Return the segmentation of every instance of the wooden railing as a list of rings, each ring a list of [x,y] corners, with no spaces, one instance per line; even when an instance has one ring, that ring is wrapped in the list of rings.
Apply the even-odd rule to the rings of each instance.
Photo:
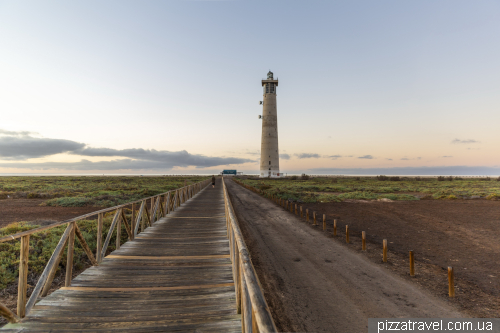
[[[272,318],[270,311],[264,297],[262,289],[251,260],[231,202],[228,193],[225,183],[223,178],[223,186],[225,206],[225,212],[228,235],[230,246],[230,255],[232,263],[233,273],[235,284],[237,310],[242,316],[242,332],[247,333],[257,333],[278,332]]]
[[[120,249],[122,224],[123,221],[129,239],[133,240],[139,232],[139,226],[141,233],[147,226],[150,226],[160,218],[174,210],[209,184],[210,179],[154,196],[86,214],[67,220],[0,238],[0,243],[19,239],[21,240],[19,268],[17,315],[0,303],[0,314],[11,323],[18,322],[29,313],[40,297],[45,297],[50,289],[64,250],[67,245],[67,260],[65,282],[66,287],[70,286],[72,278],[74,243],[76,236],[92,264],[97,265],[103,260],[115,229],[117,234],[116,241],[116,249]],[[30,297],[27,301],[27,286],[29,243],[30,235],[45,230],[68,224],[43,271]],[[76,222],[97,215],[97,245],[95,258]],[[103,244],[102,237],[104,213],[114,212],[114,216],[106,238]],[[130,224],[127,219],[125,211],[131,205],[131,211]],[[140,207],[137,216],[135,212],[135,206],[140,203]],[[149,211],[146,204],[147,200],[151,200],[151,207]]]

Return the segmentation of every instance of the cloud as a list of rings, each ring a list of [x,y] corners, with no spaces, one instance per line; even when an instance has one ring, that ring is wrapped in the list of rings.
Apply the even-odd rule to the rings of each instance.
[[[129,159],[120,159],[108,161],[103,161],[93,162],[85,159],[78,162],[54,162],[32,163],[21,163],[17,162],[11,163],[0,163],[0,167],[7,168],[29,169],[34,170],[51,170],[55,169],[72,170],[84,170],[86,171],[95,170],[168,170],[175,166],[188,166],[186,165],[177,165],[178,163],[166,163],[158,161],[135,160]],[[214,166],[216,165],[205,164],[202,166],[197,165],[196,167],[201,168],[208,166]]]
[[[454,156],[452,156],[440,156],[443,158],[450,158]]]
[[[109,161],[102,161],[94,162],[84,159],[78,162],[52,162],[30,163],[22,162],[0,163],[0,168],[13,168],[37,170],[49,170],[53,169],[74,170],[162,170],[168,170],[174,167],[183,167],[194,166],[197,168],[202,168],[232,164],[239,164],[254,161],[244,159],[216,157],[208,157],[200,155],[187,154],[196,159],[192,161],[180,161],[173,158],[167,161],[145,160],[121,159],[117,159]]]
[[[450,143],[455,144],[473,144],[480,143],[480,141],[478,141],[471,139],[465,140],[455,139]]]
[[[375,158],[371,155],[366,155],[358,157],[358,159],[373,159]]]
[[[85,144],[69,140],[60,139],[38,138],[31,137],[31,136],[24,135],[22,136],[4,136],[0,137],[0,158],[7,160],[22,160],[47,156],[61,153],[70,152],[83,148]],[[18,133],[25,133],[23,132],[15,132]],[[9,131],[3,131],[4,133]]]
[[[2,134],[7,134],[11,136],[0,136],[0,157],[4,160],[23,160],[48,156],[61,153],[67,153],[75,155],[94,157],[125,157],[125,159],[116,159],[111,161],[93,162],[84,159],[79,162],[66,163],[62,162],[28,163],[2,163],[1,167],[40,169],[52,168],[74,170],[102,170],[143,169],[169,169],[175,167],[184,167],[193,166],[197,168],[202,168],[234,164],[239,164],[256,161],[249,159],[230,157],[214,157],[196,154],[191,154],[184,150],[175,152],[160,150],[136,148],[119,150],[110,148],[91,148],[82,143],[69,140],[42,138],[36,138],[23,134],[28,132],[15,132],[2,130]]]
[[[18,136],[26,136],[34,134],[36,135],[38,134],[37,132],[23,131],[10,131],[2,129],[0,129],[0,135]]]
[[[407,158],[402,158],[399,160],[410,160]]]
[[[391,161],[394,159],[388,158],[385,159]]]
[[[332,155],[327,157],[330,158],[334,160],[335,160],[342,157],[341,155]]]
[[[312,153],[303,153],[299,154],[295,154],[295,157],[296,155],[299,159],[314,158],[318,158],[322,157],[318,154]]]
[[[284,160],[288,160],[292,157],[288,154],[280,154],[279,157]]]
[[[154,149],[149,150],[140,148],[118,150],[109,148],[86,148],[77,150],[71,153],[73,154],[82,156],[101,157],[126,157],[139,160],[160,162],[165,165],[182,167],[185,166],[208,167],[230,164],[239,164],[249,162],[254,162],[254,160],[230,157],[211,157],[200,155],[191,154],[184,150],[175,152],[154,150]]]
[[[318,168],[306,170],[307,174],[323,175],[327,174],[332,175],[404,175],[412,176],[421,175],[429,175],[436,176],[443,175],[447,176],[452,175],[482,175],[496,176],[500,175],[500,167],[474,166],[475,167],[463,166],[447,166],[427,167],[403,167],[381,168]],[[300,172],[305,172],[301,170]]]

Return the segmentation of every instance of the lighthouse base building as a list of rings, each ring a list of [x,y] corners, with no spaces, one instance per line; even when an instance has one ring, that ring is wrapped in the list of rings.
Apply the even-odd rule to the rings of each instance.
[[[261,152],[260,169],[260,178],[270,178],[281,177],[279,165],[278,131],[277,124],[277,113],[276,92],[276,88],[278,85],[278,80],[273,78],[273,74],[270,70],[267,75],[267,79],[262,80],[263,91],[263,97],[262,126]]]

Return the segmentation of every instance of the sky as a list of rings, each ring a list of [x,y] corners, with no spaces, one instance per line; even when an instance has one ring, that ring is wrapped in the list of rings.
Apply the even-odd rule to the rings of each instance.
[[[270,69],[279,80],[277,92],[280,170],[288,174],[500,174],[500,15],[500,1],[175,1],[0,1],[0,174],[24,173],[95,174],[209,174],[229,169],[258,174],[260,156],[262,80]]]

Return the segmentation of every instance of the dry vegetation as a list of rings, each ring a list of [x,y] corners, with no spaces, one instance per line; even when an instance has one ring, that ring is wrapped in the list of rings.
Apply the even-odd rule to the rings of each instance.
[[[388,177],[384,176],[372,177],[311,177],[304,175],[301,177],[295,176],[277,179],[264,179],[248,177],[237,177],[242,183],[261,189],[266,194],[293,201],[309,203],[326,202],[341,202],[347,200],[411,200],[444,199],[450,200],[461,199],[481,199],[496,200],[500,199],[500,179],[480,178],[440,177],[436,178],[412,177]]]

